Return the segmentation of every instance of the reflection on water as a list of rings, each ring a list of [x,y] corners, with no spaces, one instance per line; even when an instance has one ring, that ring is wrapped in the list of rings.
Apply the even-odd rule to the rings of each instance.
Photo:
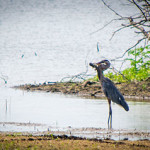
[[[107,128],[108,109],[108,105],[106,100],[101,100],[85,99],[73,96],[67,96],[60,94],[45,93],[29,92],[25,92],[18,90],[11,89],[5,88],[1,88],[1,91],[6,91],[0,99],[0,122],[2,123],[6,122],[27,123],[37,123],[54,127],[68,127],[70,126],[76,128],[88,127],[101,128]],[[149,111],[150,107],[150,103],[146,102],[128,102],[131,111],[127,112],[116,104],[112,105],[113,113],[113,129],[132,129],[148,131],[150,130],[150,115]],[[9,127],[5,126],[5,128],[1,127],[0,131],[1,130],[11,130],[10,125]]]

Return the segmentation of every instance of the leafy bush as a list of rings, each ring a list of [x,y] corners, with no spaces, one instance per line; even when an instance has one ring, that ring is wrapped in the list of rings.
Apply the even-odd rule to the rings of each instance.
[[[87,79],[94,82],[95,82],[99,81],[98,76],[94,76],[94,77]]]
[[[120,82],[135,81],[141,81],[149,77],[150,77],[150,45],[147,45],[147,46],[143,48],[143,47],[138,48],[133,50],[130,50],[128,53],[129,58],[125,59],[125,61],[130,61],[131,68],[128,68],[124,70],[121,73],[124,75],[118,74],[113,74],[112,72],[108,72],[105,76],[111,79],[116,82]]]
[[[130,61],[130,63],[131,67],[124,70],[120,73],[114,74],[113,72],[109,71],[105,76],[109,78],[115,82],[119,82],[119,83],[123,82],[134,81],[141,81],[150,77],[150,45],[147,45],[147,46],[143,48],[144,47],[137,48],[128,52],[128,56],[130,56],[124,61]],[[91,80],[96,81],[98,81],[98,77],[96,76]]]

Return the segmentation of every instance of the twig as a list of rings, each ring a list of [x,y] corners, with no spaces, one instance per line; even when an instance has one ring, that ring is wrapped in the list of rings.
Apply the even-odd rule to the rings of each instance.
[[[118,16],[122,18],[123,18],[121,15],[114,10],[108,5],[106,4],[104,0],[102,0],[103,4],[112,11]]]
[[[124,78],[129,81],[128,78],[125,77],[124,74],[123,74],[114,67],[112,65],[112,69],[116,74],[116,72],[123,76],[123,78]]]
[[[115,59],[111,59],[111,61],[115,61],[117,59],[123,58],[127,52],[134,48],[135,47],[141,42],[147,38],[143,38],[139,40],[133,45],[133,46],[129,48],[124,52],[122,56],[116,57]]]
[[[144,0],[146,4],[150,7],[150,3],[146,0]]]
[[[119,20],[121,19],[113,19],[110,21],[101,28],[100,28],[97,30],[89,34],[92,35],[99,31],[103,29],[112,23],[114,21]]]
[[[146,38],[148,38],[148,34],[146,30],[145,32],[145,30],[143,27],[136,25],[139,24],[139,23],[134,22],[132,17],[129,18],[130,25],[134,26],[136,28],[142,32]]]
[[[127,28],[125,26],[121,28],[120,28],[113,32],[112,36],[111,36],[110,40],[112,40],[112,39],[116,33],[122,30],[122,29]]]
[[[135,1],[136,0],[132,0],[133,2],[139,10],[140,10],[144,17],[147,22],[147,17],[146,17],[144,12],[143,12],[141,8]]]

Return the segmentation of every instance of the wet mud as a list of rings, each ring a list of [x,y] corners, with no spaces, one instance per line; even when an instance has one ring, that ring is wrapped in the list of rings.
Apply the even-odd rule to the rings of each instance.
[[[23,132],[23,130],[20,131],[22,132],[17,132],[15,133],[20,133],[26,135],[27,135],[31,134],[35,136],[48,135],[54,135],[52,136],[56,139],[57,137],[61,138],[72,139],[89,139],[108,140],[127,140],[131,141],[142,140],[150,140],[150,133],[147,129],[147,131],[143,131],[134,129],[115,129],[99,128],[89,127],[83,128],[85,127],[79,128],[74,128],[70,126],[66,127],[53,127],[45,124],[33,123],[6,122],[2,122],[4,123],[0,123],[0,126],[11,126],[24,129],[26,127],[30,128],[33,127],[33,130],[31,131]],[[8,131],[4,132],[5,131],[0,132],[1,133],[12,134],[16,131],[12,132],[13,130],[12,131]],[[41,130],[37,130],[37,128],[38,126],[38,129],[42,129]]]

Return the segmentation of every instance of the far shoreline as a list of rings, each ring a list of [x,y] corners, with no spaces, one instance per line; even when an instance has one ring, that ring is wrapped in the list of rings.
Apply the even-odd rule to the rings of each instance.
[[[75,95],[80,97],[98,99],[104,99],[105,97],[102,90],[100,83],[101,82],[95,82],[88,80],[84,82],[51,82],[36,84],[27,84],[16,86],[15,86],[12,88],[28,91],[36,91],[56,93],[61,93],[67,95]],[[117,83],[114,85],[118,88],[125,98],[126,99],[130,101],[139,101],[150,102],[150,78],[147,79],[147,80],[139,82],[123,83]]]

